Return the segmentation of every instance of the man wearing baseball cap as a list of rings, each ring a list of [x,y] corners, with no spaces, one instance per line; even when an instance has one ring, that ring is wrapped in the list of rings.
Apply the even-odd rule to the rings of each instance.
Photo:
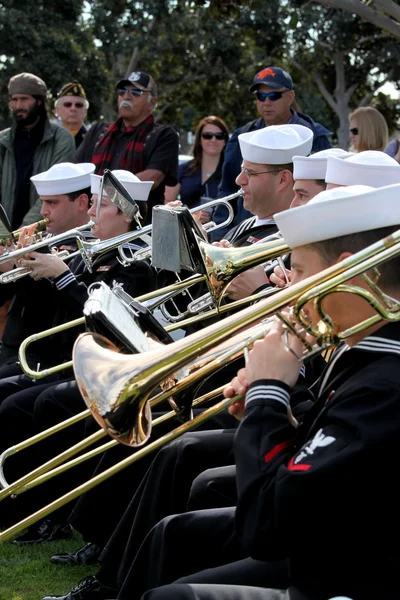
[[[95,123],[90,129],[76,155],[77,162],[93,162],[96,167],[96,173],[101,175],[105,168],[129,170],[143,181],[153,181],[153,187],[148,200],[147,224],[151,221],[152,209],[156,204],[164,204],[165,185],[172,186],[177,185],[179,141],[177,133],[170,127],[155,123],[153,112],[157,104],[158,88],[152,76],[144,71],[135,71],[117,82],[116,87],[118,98],[118,118],[113,124]]]
[[[62,127],[68,130],[74,137],[75,143],[75,147],[78,148],[82,142],[87,131],[84,123],[89,105],[84,88],[78,81],[74,80],[65,84],[58,93],[55,105],[55,115],[59,118]]]
[[[240,171],[242,158],[238,141],[238,136],[243,133],[260,129],[273,125],[293,124],[306,126],[313,131],[313,142],[311,153],[318,152],[330,147],[330,143],[327,137],[333,133],[322,125],[316,122],[308,115],[296,112],[293,107],[295,99],[294,85],[290,74],[278,66],[269,66],[256,73],[249,91],[256,96],[256,106],[259,118],[250,122],[234,131],[225,149],[225,157],[222,172],[222,178],[219,190],[219,198],[237,192],[235,180]],[[243,208],[243,202],[240,197],[237,202],[237,209],[234,224],[237,224],[251,215]],[[225,213],[218,206],[213,218],[217,222],[222,222]],[[213,236],[214,240],[222,238],[225,233],[224,229],[219,229]]]
[[[12,126],[0,132],[0,162],[1,182],[0,201],[9,217],[13,229],[39,220],[41,204],[34,186],[31,182],[30,177],[47,170],[54,164],[73,160],[75,149],[74,140],[70,133],[49,121],[46,109],[47,86],[42,79],[32,73],[20,73],[11,78],[8,85],[9,103],[13,120]]]

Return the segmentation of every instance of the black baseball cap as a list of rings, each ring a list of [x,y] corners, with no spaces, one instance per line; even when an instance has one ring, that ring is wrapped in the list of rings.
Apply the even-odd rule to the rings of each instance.
[[[145,72],[139,71],[135,71],[130,73],[128,77],[121,80],[117,82],[116,87],[117,89],[122,88],[127,85],[132,85],[141,90],[145,91],[149,91],[153,96],[157,97],[157,86],[152,76]]]

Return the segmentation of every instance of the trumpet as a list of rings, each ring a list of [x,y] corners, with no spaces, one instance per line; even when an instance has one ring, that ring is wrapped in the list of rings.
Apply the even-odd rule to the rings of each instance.
[[[19,267],[4,273],[0,275],[0,284],[12,283],[30,274],[32,270],[28,267]],[[57,252],[57,255],[61,260],[66,261],[71,259],[80,254],[80,252],[76,251],[71,253],[67,250],[62,250]],[[29,251],[29,247],[27,247],[27,251]]]
[[[0,245],[8,245],[20,237],[20,234],[23,228],[9,232],[9,237],[4,238],[0,238]],[[50,221],[46,218],[39,221],[29,226],[35,228],[34,239],[35,242],[35,238],[36,234],[42,229],[44,229],[49,222]]]
[[[122,264],[127,266],[135,262],[149,258],[151,255],[151,248],[149,247],[135,252],[132,256],[128,256],[124,250],[123,245],[143,237],[147,242],[147,236],[152,232],[152,225],[150,224],[140,229],[120,235],[105,241],[89,242],[82,240],[78,240],[78,247],[81,252],[83,259],[88,270],[91,271],[95,255],[100,255],[113,249],[117,248],[119,253]],[[205,204],[190,209],[190,213],[195,213],[199,211],[219,205],[224,205],[228,211],[228,216],[225,221],[218,225],[211,227],[209,224],[209,229],[215,230],[227,226],[232,222],[234,215],[233,209],[229,201],[242,195],[244,191],[240,190],[234,194],[219,199],[215,199]]]
[[[315,301],[322,319],[314,326],[307,322],[306,329],[318,338],[314,347],[306,344],[303,355],[299,359],[306,360],[321,350],[335,346],[341,341],[383,320],[396,321],[400,319],[400,302],[387,297],[364,273],[393,258],[400,254],[400,229],[393,234],[352,255],[320,272],[279,292],[271,299],[264,300],[228,318],[219,324],[207,328],[163,348],[149,351],[142,354],[122,357],[112,351],[109,343],[89,333],[82,334],[74,345],[74,366],[76,377],[85,401],[96,419],[113,438],[123,443],[135,443],[151,430],[150,409],[146,407],[150,396],[158,386],[193,361],[220,344],[232,344],[231,352],[239,352],[247,346],[249,340],[243,335],[240,341],[235,336],[254,324],[275,314],[295,333],[293,326],[279,311],[292,305],[294,315],[303,323],[302,308],[306,302]],[[235,397],[218,403],[195,418],[141,449],[131,456],[96,476],[0,534],[0,541],[7,541],[35,522],[84,493],[136,461],[197,426],[239,399]],[[377,313],[341,332],[336,331],[334,325],[321,308],[321,302],[329,293],[344,292],[357,294],[367,300]],[[344,282],[362,274],[368,284],[372,284],[373,292]],[[193,372],[179,382],[181,392],[193,382]],[[228,353],[219,355],[218,366],[222,367]],[[107,386],[111,376],[114,396],[110,397]],[[152,406],[158,403],[160,394],[151,398]],[[161,394],[175,393],[177,389],[173,387]],[[96,365],[98,374],[91,372],[92,365]]]
[[[77,241],[83,238],[82,234],[81,232],[94,226],[94,221],[90,221],[83,225],[54,236],[50,236],[47,238],[37,242],[33,243],[26,247],[17,249],[10,252],[6,252],[0,256],[0,264],[12,260],[14,261],[28,252],[32,252],[52,244],[52,245],[70,238],[76,238]]]

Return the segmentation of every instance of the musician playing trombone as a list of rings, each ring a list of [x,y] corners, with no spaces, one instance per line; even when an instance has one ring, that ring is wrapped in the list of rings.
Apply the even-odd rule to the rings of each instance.
[[[323,298],[321,314],[311,301],[305,305],[305,322],[315,326],[325,314],[325,323],[333,333],[347,332],[346,342],[338,347],[316,386],[316,402],[299,425],[290,420],[291,394],[298,378],[305,347],[300,337],[285,334],[285,327],[279,319],[262,341],[255,342],[246,365],[225,389],[227,399],[245,393],[245,399],[236,401],[229,410],[241,419],[235,440],[235,459],[237,474],[238,500],[236,511],[236,534],[250,556],[267,564],[286,557],[289,561],[290,579],[288,589],[269,589],[267,581],[262,588],[228,584],[224,579],[217,585],[211,571],[212,584],[196,584],[196,577],[150,590],[142,596],[143,600],[185,599],[324,600],[340,595],[357,600],[395,600],[398,596],[397,566],[399,553],[391,543],[399,534],[397,468],[398,433],[400,422],[400,327],[397,321],[400,296],[398,251],[395,258],[367,271],[367,277],[350,271],[342,278],[349,286]],[[366,186],[352,186],[322,192],[307,204],[276,215],[277,226],[292,249],[292,286],[297,284],[344,260],[398,230],[400,223],[399,184],[377,189]],[[384,317],[379,319],[373,305],[378,300]],[[190,549],[197,548],[196,539],[190,536]],[[179,563],[179,553],[173,557]]]

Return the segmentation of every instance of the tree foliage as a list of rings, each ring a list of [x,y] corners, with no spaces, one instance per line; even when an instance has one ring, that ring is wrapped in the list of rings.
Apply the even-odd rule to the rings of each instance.
[[[115,83],[135,69],[151,72],[161,89],[155,118],[184,131],[193,128],[201,117],[211,113],[223,117],[231,130],[255,117],[254,99],[248,88],[256,71],[270,64],[282,66],[291,72],[296,84],[296,95],[302,109],[329,128],[338,130],[338,137],[347,135],[347,113],[359,104],[370,102],[384,79],[400,82],[399,53],[394,38],[354,14],[326,8],[310,0],[281,0],[273,3],[259,0],[115,0],[111,3],[107,0],[66,0],[61,4],[43,0],[27,4],[19,0],[0,1],[0,66],[3,75],[0,111],[4,123],[8,113],[6,88],[9,77],[24,70],[34,72],[45,80],[53,97],[62,84],[75,77],[84,85],[90,104],[89,120],[100,119],[113,120],[116,115]],[[397,119],[396,108],[388,102],[386,113],[393,120]]]

